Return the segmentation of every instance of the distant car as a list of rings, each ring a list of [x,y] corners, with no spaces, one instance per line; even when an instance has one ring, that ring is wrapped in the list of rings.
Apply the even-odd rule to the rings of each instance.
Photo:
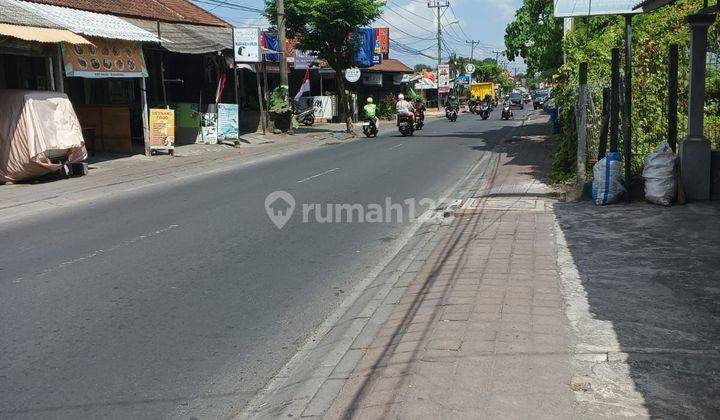
[[[534,109],[538,109],[544,106],[545,102],[549,99],[549,94],[547,90],[537,90],[534,95],[533,98],[533,107]]]
[[[524,109],[524,103],[522,94],[518,93],[511,93],[509,96],[509,100],[511,108],[514,107],[521,108],[519,109]]]

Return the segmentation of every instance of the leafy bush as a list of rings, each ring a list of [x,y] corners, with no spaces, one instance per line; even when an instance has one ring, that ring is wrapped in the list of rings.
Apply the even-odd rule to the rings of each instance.
[[[292,112],[288,99],[288,89],[282,86],[279,86],[272,91],[268,101],[268,109],[270,113],[280,115],[287,114]]]
[[[396,110],[395,105],[396,101],[392,95],[388,95],[382,99],[378,105],[378,117],[386,119],[391,119],[394,117]]]
[[[635,16],[633,20],[633,69],[632,148],[633,158],[631,163],[633,174],[641,173],[645,155],[651,152],[659,142],[666,140],[667,126],[667,93],[668,87],[667,72],[668,48],[671,43],[677,43],[680,49],[679,80],[678,132],[680,139],[686,131],[689,72],[689,30],[683,18],[702,7],[702,0],[680,0],[673,5],[654,12]],[[554,88],[560,111],[561,134],[557,138],[557,149],[553,164],[553,177],[556,182],[574,177],[576,154],[576,133],[574,109],[577,102],[578,69],[580,62],[588,62],[588,83],[599,113],[602,101],[602,88],[610,86],[611,69],[610,65],[611,49],[615,47],[622,48],[624,41],[624,18],[617,15],[575,19],[575,29],[565,38],[564,45],[567,63],[559,69],[554,78]],[[710,71],[708,83],[709,113],[717,115],[714,103],[720,104],[720,82]],[[720,132],[720,119],[709,115],[705,122],[707,138],[716,143]],[[622,148],[622,126],[619,143]],[[717,31],[717,23],[710,30]],[[718,47],[711,43],[710,50]]]

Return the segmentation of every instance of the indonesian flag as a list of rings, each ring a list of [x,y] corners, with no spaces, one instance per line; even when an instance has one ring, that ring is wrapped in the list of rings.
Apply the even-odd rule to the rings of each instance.
[[[311,70],[307,69],[306,70],[303,82],[298,92],[295,96],[294,99],[297,101],[303,94],[307,92],[309,93],[311,89],[310,86],[310,71]]]

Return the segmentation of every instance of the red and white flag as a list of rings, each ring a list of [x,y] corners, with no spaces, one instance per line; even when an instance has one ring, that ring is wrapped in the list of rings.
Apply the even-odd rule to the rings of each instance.
[[[307,69],[306,70],[303,82],[298,92],[295,96],[294,99],[297,101],[303,94],[307,92],[309,93],[311,89],[310,86],[310,71],[311,70]]]

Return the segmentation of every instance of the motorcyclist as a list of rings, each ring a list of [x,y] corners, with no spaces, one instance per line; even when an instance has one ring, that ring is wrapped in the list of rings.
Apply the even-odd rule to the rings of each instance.
[[[402,93],[398,95],[398,100],[396,104],[396,113],[398,117],[409,117],[414,124],[414,112],[415,108],[411,102],[405,100],[404,96]]]
[[[377,107],[374,103],[372,96],[366,99],[366,104],[363,108],[364,113],[368,120],[374,123],[376,128],[379,128],[379,120],[377,117]]]
[[[414,101],[414,107],[420,120],[424,120],[426,107],[421,97],[416,97]]]
[[[457,111],[459,111],[459,101],[457,97],[453,94],[449,95],[446,101],[446,109],[453,109]]]

